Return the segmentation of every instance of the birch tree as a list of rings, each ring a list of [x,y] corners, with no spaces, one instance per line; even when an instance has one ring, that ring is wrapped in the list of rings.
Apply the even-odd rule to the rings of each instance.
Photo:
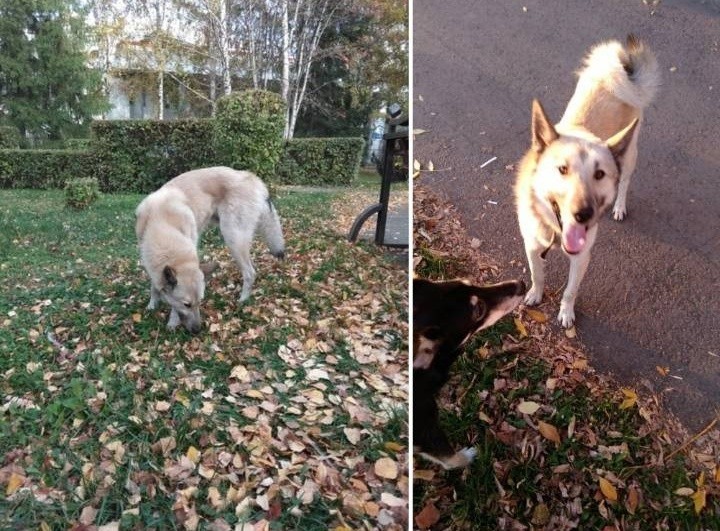
[[[303,105],[312,66],[318,55],[320,39],[333,17],[337,4],[329,0],[280,0],[282,4],[282,78],[281,93],[287,105],[287,110],[285,123],[284,138],[289,140],[293,137],[297,119]]]

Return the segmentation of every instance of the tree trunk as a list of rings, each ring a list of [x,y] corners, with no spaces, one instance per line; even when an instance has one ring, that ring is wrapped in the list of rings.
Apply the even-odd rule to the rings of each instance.
[[[158,105],[157,120],[164,120],[164,65],[160,70],[158,74]]]
[[[230,67],[229,34],[228,29],[227,0],[220,0],[220,12],[219,16],[220,30],[220,40],[222,69],[223,89],[225,95],[232,93]]]
[[[282,76],[281,95],[286,104],[284,135],[286,140],[292,137],[290,125],[291,119],[291,107],[289,95],[290,85],[290,33],[288,11],[288,6],[289,0],[283,0],[282,5],[282,61]]]

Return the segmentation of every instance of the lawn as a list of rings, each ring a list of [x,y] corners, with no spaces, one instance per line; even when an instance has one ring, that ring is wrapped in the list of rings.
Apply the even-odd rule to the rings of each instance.
[[[521,309],[473,338],[453,368],[451,380],[440,394],[442,421],[455,447],[475,446],[479,454],[468,468],[446,472],[420,458],[414,461],[414,523],[416,528],[504,530],[540,529],[623,530],[720,530],[720,438],[715,430],[690,438],[662,406],[656,390],[639,382],[635,388],[621,388],[612,379],[595,373],[580,344],[552,325],[553,310],[542,304],[539,308]],[[417,275],[437,279],[461,277],[480,283],[503,279],[500,268],[476,250],[458,222],[458,215],[419,182],[414,189],[415,262]]]
[[[0,528],[5,529],[193,529],[281,529],[406,528],[407,516],[407,269],[375,246],[347,244],[337,220],[353,215],[342,211],[349,193],[279,192],[276,202],[287,238],[287,260],[278,263],[258,242],[253,250],[258,276],[252,298],[242,305],[237,302],[242,277],[215,230],[205,235],[201,253],[221,264],[209,282],[203,307],[206,328],[198,336],[166,330],[167,308],[147,311],[149,283],[138,262],[133,214],[140,195],[107,195],[86,211],[67,210],[60,191],[0,191],[0,390]]]

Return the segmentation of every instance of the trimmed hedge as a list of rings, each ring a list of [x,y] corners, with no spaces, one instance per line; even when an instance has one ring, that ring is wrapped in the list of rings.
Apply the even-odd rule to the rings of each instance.
[[[1,149],[0,154],[0,188],[31,188],[36,189],[63,188],[67,180],[74,178],[98,176],[97,160],[92,152],[67,150],[39,150]]]
[[[115,121],[95,121],[91,126],[94,137],[91,147],[98,160],[97,174],[100,179],[101,189],[105,192],[117,191],[147,193],[153,191],[175,176],[188,170],[215,164],[212,137],[212,126],[210,120],[187,120],[167,121],[145,120],[119,120]]]
[[[361,138],[298,138],[290,140],[287,145],[277,171],[279,182],[285,184],[322,185],[346,185],[351,184],[358,174],[365,141]]]
[[[85,151],[91,149],[93,146],[93,140],[89,138],[71,138],[64,141],[64,148],[70,150],[76,150]]]
[[[77,178],[69,179],[65,185],[65,195],[66,205],[77,210],[81,210],[86,208],[97,200],[100,197],[98,179],[90,177],[88,178]]]
[[[250,90],[228,94],[217,101],[217,109],[213,124],[215,152],[219,164],[254,172],[264,179],[272,178],[282,153],[284,121],[286,106],[280,95],[262,90]]]
[[[16,149],[20,147],[21,137],[20,133],[16,127],[10,126],[0,126],[0,149]]]

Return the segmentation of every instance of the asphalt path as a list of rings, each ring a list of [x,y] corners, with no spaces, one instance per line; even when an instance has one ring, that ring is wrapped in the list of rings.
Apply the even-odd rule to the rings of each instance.
[[[591,264],[579,292],[576,308],[578,337],[590,353],[592,365],[628,384],[643,381],[665,396],[669,407],[691,431],[710,421],[720,408],[720,0],[687,1],[595,0],[502,0],[413,0],[413,128],[428,131],[415,137],[414,158],[424,163],[432,160],[435,171],[420,178],[456,206],[470,236],[480,239],[483,250],[505,265],[501,279],[529,278],[512,198],[513,171],[506,167],[517,162],[529,145],[530,104],[533,97],[539,97],[553,122],[559,120],[576,84],[574,74],[589,47],[605,39],[625,37],[630,31],[645,39],[658,56],[664,84],[648,110],[639,143],[639,158],[628,195],[628,218],[619,224],[608,215],[601,222]],[[562,291],[569,263],[559,250],[548,254],[546,291]],[[540,307],[555,319],[559,306],[559,295]],[[655,367],[669,367],[670,375],[662,378]],[[480,169],[493,156],[498,158]]]

